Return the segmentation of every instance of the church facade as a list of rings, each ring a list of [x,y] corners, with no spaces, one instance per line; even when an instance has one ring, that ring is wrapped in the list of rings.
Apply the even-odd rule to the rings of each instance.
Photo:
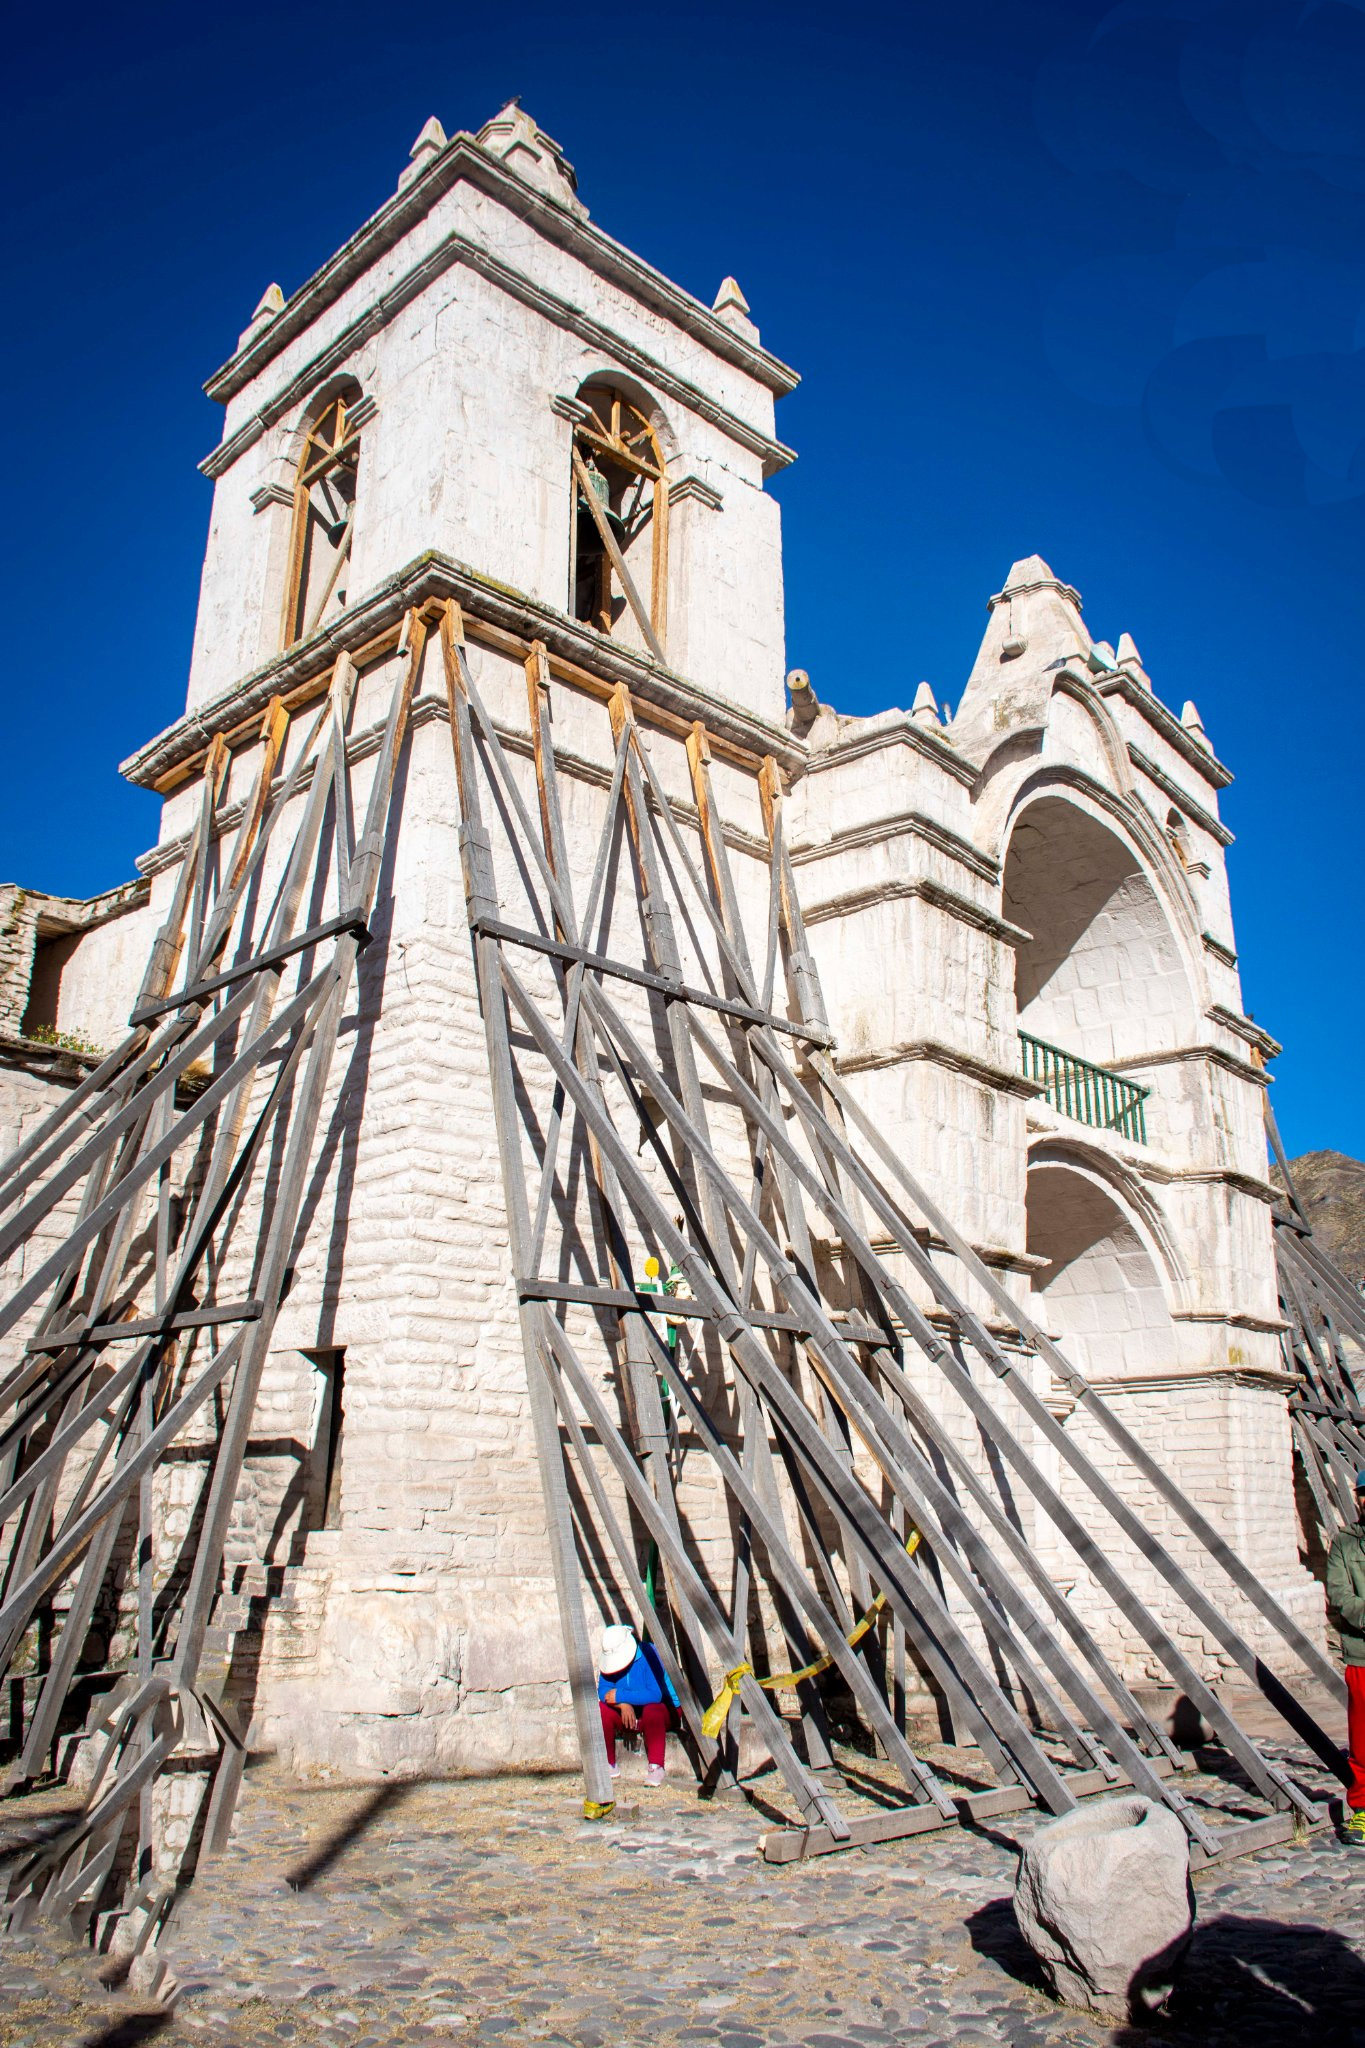
[[[1077,593],[1035,555],[1016,562],[989,603],[980,652],[951,714],[921,685],[908,708],[842,716],[838,678],[786,674],[781,534],[767,480],[792,459],[774,418],[796,375],[767,349],[732,278],[707,308],[593,225],[558,145],[515,102],[475,135],[424,127],[393,197],[287,302],[273,286],[208,391],[225,409],[222,441],[202,466],[215,488],[185,715],[123,763],[124,774],[164,797],[161,833],[135,880],[87,904],[11,887],[0,907],[0,1117],[8,1150],[121,1032],[194,825],[198,766],[215,734],[232,747],[219,805],[230,826],[258,775],[265,707],[316,701],[343,647],[360,672],[350,748],[373,754],[403,617],[417,605],[458,600],[485,695],[509,746],[527,752],[524,660],[539,645],[557,677],[556,719],[585,845],[612,755],[586,710],[619,683],[661,731],[698,718],[739,758],[780,764],[792,861],[842,1075],[944,1211],[1305,1628],[1321,1630],[1321,1592],[1301,1565],[1262,1117],[1272,1039],[1243,1013],[1218,795],[1231,779],[1193,709],[1165,705],[1129,634],[1093,638]],[[508,1260],[506,1222],[462,888],[445,698],[430,661],[414,702],[395,837],[329,1100],[306,1237],[275,1335],[213,1637],[264,1743],[309,1770],[477,1769],[565,1760],[572,1738]],[[736,867],[761,877],[763,853],[746,791],[717,777]],[[191,1530],[197,1476],[188,1456],[161,1505],[168,1553]],[[1036,1360],[1036,1384],[1064,1419],[1072,1399]],[[1093,1588],[1076,1585],[1098,1628],[1124,1650]],[[1216,1677],[1216,1646],[1189,1646]]]

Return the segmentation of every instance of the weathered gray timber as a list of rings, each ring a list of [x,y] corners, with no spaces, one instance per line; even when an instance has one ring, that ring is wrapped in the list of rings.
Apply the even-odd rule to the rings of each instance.
[[[1365,1352],[1365,1299],[1313,1234],[1295,1187],[1273,1113],[1266,1103],[1266,1125],[1271,1154],[1279,1170],[1288,1205],[1274,1213],[1276,1264],[1284,1328],[1281,1339],[1285,1365],[1297,1382],[1291,1401],[1295,1453],[1317,1516],[1319,1541],[1326,1550],[1339,1528],[1355,1526],[1354,1475],[1365,1466],[1365,1403],[1359,1383]]]
[[[773,1858],[822,1854],[1034,1804],[1061,1816],[1094,1791],[1124,1784],[1170,1809],[1206,1862],[1317,1815],[1313,1799],[1242,1727],[1186,1647],[1202,1634],[1336,1771],[1340,1752],[1209,1590],[1219,1573],[1312,1680],[1333,1677],[1317,1649],[924,1194],[842,1076],[786,846],[778,763],[725,770],[765,838],[741,890],[704,724],[651,739],[624,684],[576,699],[574,714],[608,721],[595,842],[571,845],[544,648],[526,659],[529,737],[510,750],[481,696],[454,601],[409,614],[357,838],[346,739],[360,678],[345,652],[290,769],[277,778],[290,721],[280,702],[268,709],[260,768],[231,847],[218,843],[228,749],[208,748],[188,847],[124,1040],[0,1166],[0,1253],[37,1248],[0,1313],[23,1347],[0,1393],[0,1646],[11,1663],[47,1629],[14,1785],[46,1769],[101,1591],[116,1577],[134,1623],[132,1653],[86,1723],[98,1752],[84,1813],[14,1873],[9,1905],[19,1920],[41,1910],[154,1947],[175,1895],[153,1844],[170,1765],[203,1778],[202,1855],[225,1845],[248,1742],[205,1648],[225,1594],[226,1546],[272,1336],[299,1252],[340,1022],[399,826],[395,796],[429,629],[438,624],[462,869],[547,1540],[589,1816],[612,1809],[590,1633],[611,1600],[656,1644],[678,1696],[690,1761],[704,1789],[769,1757],[802,1823],[770,1838]],[[1269,1813],[1216,1830],[1181,1790],[1182,1758],[1059,1582],[1058,1555],[1088,1572],[1149,1658],[1197,1705]],[[1342,1447],[1365,1431],[1337,1334],[1365,1323],[1297,1219],[1286,1223],[1285,1287],[1302,1308],[1304,1397],[1294,1420],[1322,1513],[1340,1499]],[[1028,1377],[1039,1359],[1193,1541],[1178,1557],[1051,1411]],[[905,1706],[912,1670],[996,1777],[994,1790],[967,1797],[917,1752]],[[906,1803],[871,1824],[840,1809],[833,1737],[837,1711],[900,1775]],[[174,1573],[155,1570],[158,1477],[193,1432],[207,1459],[190,1542]]]
[[[1076,1760],[1170,1805],[1204,1854],[1218,1853],[1205,1825],[1153,1763],[1173,1754],[905,1372],[905,1345],[917,1345],[1182,1690],[1197,1703],[1269,1805],[1310,1817],[1313,1803],[1251,1740],[1008,1422],[987,1381],[998,1380],[1036,1435],[1059,1451],[1073,1488],[1101,1509],[1176,1597],[1335,1770],[1341,1753],[1205,1590],[1064,1431],[922,1245],[923,1227],[948,1232],[903,1174],[894,1199],[850,1139],[844,1112],[858,1109],[819,1047],[828,1030],[780,832],[780,789],[771,763],[764,801],[773,850],[760,986],[699,767],[706,734],[694,727],[695,853],[621,689],[611,703],[616,764],[595,863],[594,903],[612,843],[632,851],[645,961],[596,950],[579,934],[563,882],[554,751],[546,722],[535,746],[542,824],[538,832],[453,629],[448,638],[468,762],[495,791],[529,903],[516,919],[488,901],[488,880],[469,904],[479,946],[498,949],[501,985],[520,1030],[500,1038],[508,1101],[548,1105],[501,1148],[510,1200],[535,1209],[538,1271],[518,1273],[519,1294],[542,1309],[530,1341],[549,1350],[568,1433],[580,1458],[595,1438],[675,1579],[679,1520],[637,1483],[649,1452],[632,1448],[564,1326],[574,1309],[616,1310],[621,1381],[639,1365],[632,1334],[647,1300],[628,1261],[652,1255],[687,1283],[674,1325],[728,1351],[734,1391],[720,1403],[685,1335],[670,1349],[647,1320],[654,1367],[722,1481],[736,1518],[756,1535],[767,1579],[795,1599],[890,1755],[884,1667],[868,1705],[865,1653],[848,1658],[849,1590],[874,1584],[906,1642],[998,1769],[1058,1813],[1075,1799],[1014,1697],[1044,1704]],[[1031,1327],[955,1232],[947,1240],[1026,1346],[1042,1352],[1135,1468],[1156,1485],[1210,1557],[1316,1679],[1326,1670],[1321,1655],[1049,1341]],[[723,1713],[753,1697],[770,1648],[762,1623],[736,1609],[731,1634],[750,1645],[716,1698]],[[590,1183],[610,1213],[611,1269],[569,1282],[592,1229],[571,1213],[572,1188]],[[830,1301],[810,1256],[809,1214],[820,1214],[863,1284],[851,1301]],[[955,1331],[948,1343],[866,1235],[852,1204],[864,1204]],[[777,951],[795,998],[792,1037],[812,1047],[805,1078],[790,1066],[772,1024]],[[753,1484],[752,1431],[773,1435],[788,1488],[777,1516]],[[744,1178],[716,1149],[708,1101],[737,1113],[750,1147]],[[615,1511],[597,1535],[620,1550],[624,1586],[641,1586],[639,1542]],[[645,988],[660,1007],[648,1047],[607,986]],[[550,963],[561,1016],[555,1023],[514,959],[528,953]],[[702,1003],[673,943],[683,927],[707,961]],[[885,1497],[935,1561],[932,1574],[897,1541]],[[797,1761],[760,1713],[775,1762],[797,1784]],[[577,1142],[599,1164],[577,1181],[563,1169]],[[940,1791],[909,1761],[903,1775],[916,1794]],[[668,1611],[636,1609],[637,1625],[656,1635]],[[967,1346],[991,1369],[982,1383],[961,1362]],[[726,1029],[728,1051],[707,1034],[703,1015]],[[712,1069],[704,1098],[694,1054],[699,1049]],[[803,1560],[790,1547],[793,1525],[815,1554]],[[869,1494],[866,1459],[878,1473],[883,1499]]]
[[[164,1928],[175,1886],[154,1875],[155,1784],[173,1754],[211,1774],[202,1853],[223,1848],[244,1758],[244,1734],[200,1667],[264,1362],[289,1273],[341,1013],[372,910],[426,628],[411,614],[358,845],[353,845],[345,736],[357,675],[348,654],[338,657],[327,699],[282,784],[273,777],[289,721],[279,702],[268,707],[257,787],[231,848],[219,848],[215,813],[228,756],[220,740],[208,751],[196,829],[125,1040],[0,1169],[7,1250],[59,1217],[62,1198],[81,1188],[77,1214],[0,1312],[5,1329],[45,1298],[36,1330],[4,1388],[2,1521],[13,1528],[0,1607],[0,1637],[8,1661],[64,1583],[70,1595],[10,1784],[26,1783],[43,1770],[92,1614],[131,1503],[134,1514],[134,1646],[131,1663],[90,1724],[103,1738],[84,1814],[12,1873],[8,1895],[15,1920],[41,1910],[83,1926],[111,1913],[125,1923],[124,1951],[135,1954]],[[222,1404],[192,1550],[173,1610],[159,1613],[153,1597],[154,1477],[159,1464],[216,1395]],[[207,1085],[179,1107],[176,1086],[205,1055],[218,1063]],[[329,884],[338,912],[296,932],[300,913]],[[291,836],[273,892],[261,886],[287,831]],[[253,1286],[215,1298],[225,1274],[245,1271]],[[111,1372],[108,1347],[131,1341],[134,1353]],[[150,1225],[151,1257],[138,1248]],[[235,940],[236,961],[218,966]]]

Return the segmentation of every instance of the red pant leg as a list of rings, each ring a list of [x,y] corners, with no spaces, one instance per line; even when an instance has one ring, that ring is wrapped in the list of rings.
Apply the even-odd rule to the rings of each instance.
[[[609,1765],[614,1767],[616,1763],[616,1739],[625,1726],[618,1707],[603,1700],[599,1704],[607,1757]]]
[[[670,1707],[661,1703],[652,1703],[637,1710],[638,1720],[642,1730],[648,1763],[652,1766],[663,1767],[665,1760],[666,1740],[672,1717]]]
[[[1348,1691],[1348,1743],[1351,1777],[1347,1792],[1347,1804],[1352,1811],[1365,1811],[1365,1666],[1346,1666],[1345,1675]]]

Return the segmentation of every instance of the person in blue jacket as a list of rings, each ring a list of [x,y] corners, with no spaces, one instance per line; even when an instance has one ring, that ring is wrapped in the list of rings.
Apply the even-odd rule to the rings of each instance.
[[[615,1623],[604,1628],[601,1641],[598,1690],[607,1757],[612,1776],[617,1776],[616,1743],[619,1733],[640,1728],[647,1756],[647,1783],[653,1787],[664,1783],[666,1739],[677,1709],[677,1697],[653,1644],[640,1642],[631,1626]]]

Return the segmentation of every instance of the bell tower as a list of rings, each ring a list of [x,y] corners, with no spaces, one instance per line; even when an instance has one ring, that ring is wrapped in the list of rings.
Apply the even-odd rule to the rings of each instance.
[[[793,455],[774,435],[774,401],[798,381],[763,345],[739,287],[728,277],[709,309],[594,225],[562,150],[514,100],[478,132],[448,136],[434,117],[421,130],[393,196],[288,300],[271,285],[231,357],[205,387],[224,408],[223,440],[201,466],[216,486],[187,703],[196,712],[415,573],[418,563],[443,559],[523,604],[584,656],[600,637],[763,719],[782,720],[783,608],[778,508],[763,486]]]

